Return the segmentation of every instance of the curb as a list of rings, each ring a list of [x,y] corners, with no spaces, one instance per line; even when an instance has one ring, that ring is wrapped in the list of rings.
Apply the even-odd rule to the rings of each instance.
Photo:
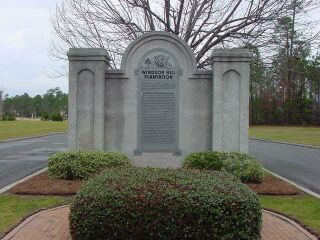
[[[320,147],[311,145],[297,144],[299,143],[286,142],[282,141],[270,140],[260,138],[250,137],[249,139],[261,141],[268,142],[283,144],[288,145],[303,147],[311,148],[316,149],[320,149]]]
[[[47,170],[47,166],[46,168],[44,168],[33,173],[19,180],[4,187],[0,189],[0,194],[5,192],[7,191],[16,185],[37,175],[38,175],[43,172]]]
[[[310,195],[319,199],[320,199],[320,195],[312,191],[297,184],[290,180],[288,180],[288,179],[281,176],[271,171],[264,168],[265,171],[282,180],[296,187],[302,191]]]
[[[32,136],[20,138],[17,138],[5,140],[1,140],[0,143],[4,143],[9,142],[16,141],[29,139],[36,138],[49,136],[63,134],[67,132],[57,132],[55,133],[51,133],[42,135]]]
[[[267,210],[263,209],[262,212],[267,213],[284,221],[291,225],[295,228],[302,233],[311,240],[317,240],[317,238],[308,231],[301,226],[299,224],[283,215]]]

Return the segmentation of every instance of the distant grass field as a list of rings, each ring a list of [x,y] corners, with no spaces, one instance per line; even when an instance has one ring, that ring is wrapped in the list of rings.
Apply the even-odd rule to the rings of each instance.
[[[296,126],[292,127],[282,126],[252,126],[249,131],[250,137],[262,138],[263,139],[281,141],[290,142],[309,145],[320,146],[320,127],[304,127]]]
[[[51,133],[59,132],[63,132],[67,130],[67,121],[62,122],[42,121],[41,121],[16,120],[18,121],[0,121],[0,140],[6,140],[16,138],[33,136]]]

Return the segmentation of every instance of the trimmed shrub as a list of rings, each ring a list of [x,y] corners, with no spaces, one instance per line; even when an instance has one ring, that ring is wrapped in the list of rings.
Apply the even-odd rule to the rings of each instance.
[[[247,183],[258,183],[262,182],[263,178],[263,166],[256,158],[251,155],[243,153],[232,152],[226,154],[226,157],[223,162],[223,170],[228,172],[232,174],[241,180],[242,182]]]
[[[15,116],[9,113],[10,114],[6,114],[2,115],[2,116],[1,120],[4,121],[15,121],[16,120]]]
[[[219,152],[215,151],[213,152],[207,151],[199,152],[193,153],[186,157],[183,164],[184,168],[204,169],[209,170],[220,170],[228,172],[232,174],[238,178],[243,182],[248,183],[257,183],[262,182],[263,178],[263,167],[261,163],[251,155],[245,153],[231,152]]]
[[[129,166],[131,166],[131,163],[126,155],[121,153],[113,152],[74,151],[68,151],[55,154],[50,157],[48,161],[48,172],[50,177],[55,178],[73,180],[79,180],[86,179],[93,175],[98,173],[107,168]]]
[[[165,240],[178,239],[195,239],[208,240],[217,239],[232,240],[237,239],[256,240],[260,239],[261,219],[262,215],[259,200],[256,194],[232,176],[226,173],[213,171],[202,171],[182,169],[178,170],[166,169],[136,168],[121,168],[117,169],[111,169],[92,179],[77,193],[71,206],[70,221],[70,228],[72,239],[106,239],[110,240],[131,239]]]
[[[184,167],[188,168],[192,168],[208,170],[219,170],[223,167],[223,163],[224,153],[220,152],[204,151],[202,152],[198,152],[192,153],[188,156],[186,158],[183,164]]]
[[[54,121],[63,121],[63,119],[60,113],[52,113],[50,117],[51,120]]]
[[[50,118],[49,114],[47,113],[49,112],[42,112],[41,116],[41,120],[44,121],[48,121]]]

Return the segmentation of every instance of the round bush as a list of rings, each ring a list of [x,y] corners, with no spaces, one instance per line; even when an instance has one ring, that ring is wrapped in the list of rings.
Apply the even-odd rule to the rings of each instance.
[[[202,152],[196,152],[191,154],[185,158],[183,165],[186,168],[202,169],[211,170],[220,170],[225,171],[232,174],[245,183],[258,183],[262,182],[263,178],[263,167],[261,163],[251,155],[245,153],[231,152],[206,151]]]
[[[186,158],[183,164],[184,167],[188,168],[192,168],[210,170],[220,170],[223,166],[223,156],[224,154],[220,152],[204,151],[202,152],[198,152],[192,153],[188,156]]]
[[[56,112],[57,113],[52,113],[50,117],[51,120],[54,121],[63,121],[63,119],[60,113]]]
[[[263,178],[263,165],[256,159],[252,156],[248,154],[242,153],[230,152],[232,153],[227,153],[225,158],[223,162],[223,170],[224,170],[234,175],[242,181],[242,182],[247,183],[258,183],[262,182]]]
[[[44,121],[48,121],[50,118],[50,116],[48,112],[42,112],[41,116],[41,120]]]
[[[50,177],[71,180],[79,179],[78,180],[86,179],[95,174],[107,168],[127,166],[131,166],[131,163],[126,155],[121,153],[116,152],[82,151],[66,151],[68,152],[63,152],[52,155],[48,160],[48,172]]]
[[[232,176],[226,173],[213,171],[202,171],[182,169],[178,170],[141,168],[120,168],[111,169],[92,179],[77,193],[71,206],[70,221],[70,228],[72,239],[106,239],[110,240],[121,239],[146,239],[150,240],[193,239],[209,240],[216,239],[232,240],[237,239],[255,240],[260,239],[261,219],[261,210],[259,200],[256,194]]]

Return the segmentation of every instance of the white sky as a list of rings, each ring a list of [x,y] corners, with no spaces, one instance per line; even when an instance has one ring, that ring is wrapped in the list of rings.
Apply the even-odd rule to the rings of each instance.
[[[33,96],[39,94],[43,94],[50,88],[59,87],[66,93],[68,83],[66,78],[53,79],[46,76],[48,71],[53,62],[49,60],[48,53],[48,49],[50,41],[50,34],[51,28],[49,20],[50,10],[54,12],[56,0],[0,0],[0,89],[12,96],[26,92]]]
[[[51,34],[50,36],[51,28],[49,20],[50,11],[54,12],[56,3],[60,0],[0,0],[0,89],[12,96],[19,94],[28,93],[32,96],[39,94],[44,94],[49,88],[60,87],[64,92],[68,92],[68,81],[66,77],[56,79],[47,77],[47,73],[52,69],[54,62],[49,60],[48,53],[48,49],[50,42]],[[310,16],[320,16],[319,9],[315,9]],[[317,23],[316,26],[309,27],[320,27]]]

